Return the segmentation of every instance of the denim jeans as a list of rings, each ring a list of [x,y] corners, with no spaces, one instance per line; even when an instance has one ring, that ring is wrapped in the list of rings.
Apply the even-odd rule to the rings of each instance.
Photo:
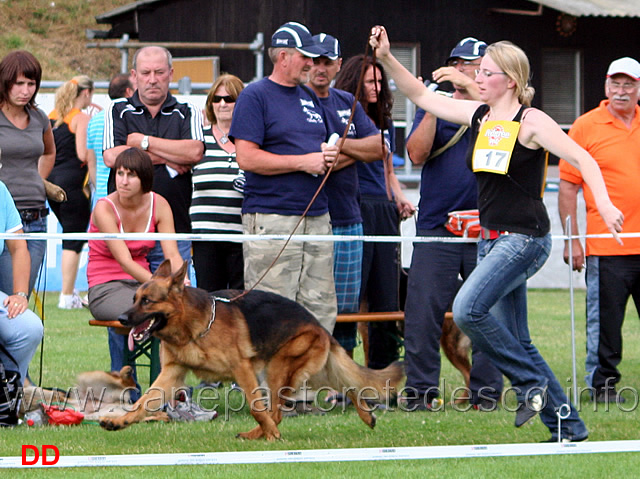
[[[585,381],[588,387],[593,387],[593,380],[594,374],[599,365],[598,351],[599,347],[600,321],[600,308],[599,299],[600,293],[599,288],[600,284],[599,273],[599,256],[587,256],[586,261],[587,266],[586,273],[586,282],[587,286],[586,295],[586,347],[585,370],[586,372]]]
[[[153,274],[156,270],[165,259],[161,244],[158,240],[154,246],[147,255],[147,260],[149,263],[150,270]],[[191,241],[180,240],[182,241],[177,241],[177,245],[181,256],[184,260],[191,262]],[[188,275],[191,279],[191,272],[192,266],[190,263]]]
[[[0,310],[0,342],[11,355],[17,364],[21,377],[21,381],[25,381],[29,364],[37,349],[43,337],[43,325],[41,320],[35,313],[28,309],[13,319],[9,319],[3,306]],[[8,370],[16,370],[16,365],[2,352],[0,352],[0,361]],[[0,290],[0,308],[8,295]]]
[[[454,301],[453,312],[456,323],[470,338],[473,344],[487,354],[495,365],[510,380],[520,402],[526,402],[543,387],[547,387],[546,403],[539,416],[555,438],[558,434],[556,410],[564,404],[570,404],[560,384],[547,364],[531,341],[527,319],[526,281],[542,267],[549,255],[551,247],[551,236],[535,237],[519,234],[501,235],[496,240],[481,240],[478,246],[478,265],[464,283]],[[572,405],[569,417],[562,422],[561,437],[571,439],[582,438],[587,435],[587,429]]]
[[[31,259],[31,265],[29,281],[29,289],[26,293],[30,294],[34,287],[42,264],[44,259],[46,248],[46,240],[28,240],[27,245]],[[5,248],[0,256],[0,290],[9,293],[13,293],[13,273],[11,256],[7,248]],[[46,221],[46,217],[31,221],[23,221],[23,229],[25,233],[47,232]]]

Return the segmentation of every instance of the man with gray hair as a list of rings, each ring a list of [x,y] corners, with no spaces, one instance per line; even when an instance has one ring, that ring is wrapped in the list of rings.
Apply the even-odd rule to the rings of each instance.
[[[618,366],[622,358],[622,326],[629,297],[633,298],[637,311],[640,312],[640,238],[624,238],[624,244],[620,245],[611,237],[598,214],[598,209],[590,189],[584,186],[583,176],[577,170],[561,159],[558,205],[563,228],[567,217],[571,215],[572,257],[569,257],[569,244],[565,241],[564,260],[573,270],[580,271],[586,266],[587,296],[586,300],[587,334],[586,381],[596,402],[624,402],[624,398],[615,390],[621,376]],[[602,101],[598,107],[580,116],[571,127],[568,135],[587,151],[598,163],[611,200],[623,212],[625,231],[640,232],[640,215],[638,208],[640,201],[640,109],[638,102],[640,95],[640,62],[625,56],[613,61],[608,68],[604,86],[607,99]],[[582,187],[587,211],[587,235],[599,234],[604,237],[587,237],[586,242],[586,256],[580,241],[577,218],[577,193]]]
[[[242,221],[244,234],[288,234],[292,232],[319,187],[325,173],[336,157],[337,147],[329,147],[325,144],[327,133],[323,109],[314,93],[302,85],[307,82],[314,58],[319,56],[325,50],[316,44],[307,28],[300,23],[289,22],[279,27],[272,37],[269,55],[274,64],[274,70],[268,77],[249,85],[240,93],[235,106],[230,135],[236,146],[238,164],[246,173]],[[325,329],[332,333],[337,315],[336,293],[333,278],[333,245],[329,242],[304,242],[290,242],[280,258],[259,284],[259,288],[278,293],[303,305],[313,313]],[[282,241],[245,241],[244,246],[245,270],[245,286],[249,288],[255,285],[272,263],[282,248]],[[331,235],[327,193],[321,190],[298,229],[296,234]]]
[[[153,190],[169,201],[173,214],[176,233],[191,233],[189,210],[192,192],[191,166],[201,160],[204,150],[204,136],[202,130],[202,115],[200,110],[189,103],[178,102],[171,94],[169,88],[173,75],[171,52],[162,47],[150,46],[138,50],[134,56],[131,77],[137,88],[131,98],[121,98],[111,103],[106,113],[104,135],[104,163],[112,168],[118,154],[130,147],[140,148],[150,155],[155,167]],[[148,255],[151,271],[155,271],[164,258],[158,241],[155,248]],[[177,241],[181,256],[186,260],[190,259],[191,242],[187,241]]]

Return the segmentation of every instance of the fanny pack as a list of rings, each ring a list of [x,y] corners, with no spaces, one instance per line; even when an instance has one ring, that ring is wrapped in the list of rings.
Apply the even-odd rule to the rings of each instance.
[[[457,236],[475,238],[479,236],[481,231],[479,216],[479,210],[474,209],[472,210],[461,210],[448,213],[448,219],[445,225],[448,231],[449,231]]]

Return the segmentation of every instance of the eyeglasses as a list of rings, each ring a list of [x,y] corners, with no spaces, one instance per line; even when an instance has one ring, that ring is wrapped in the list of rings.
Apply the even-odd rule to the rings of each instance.
[[[235,103],[236,99],[231,96],[227,95],[228,96],[222,96],[214,95],[213,98],[212,102],[214,103],[218,103],[223,100],[227,103]]]
[[[446,65],[455,67],[459,65],[461,65],[465,67],[472,66],[476,66],[480,64],[477,62],[466,60],[457,59],[453,59],[448,61]]]
[[[623,83],[622,84],[616,81],[610,80],[609,81],[609,87],[611,90],[618,91],[621,89],[625,92],[628,93],[632,92],[634,89],[638,88],[638,83],[627,82]]]
[[[491,71],[484,69],[476,69],[475,72],[476,76],[482,74],[484,77],[489,78],[494,75],[500,75],[498,74],[504,75],[508,75],[504,72],[497,72]]]

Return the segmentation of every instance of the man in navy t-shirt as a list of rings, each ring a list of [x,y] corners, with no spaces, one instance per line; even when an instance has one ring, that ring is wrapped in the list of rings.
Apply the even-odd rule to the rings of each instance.
[[[440,394],[440,340],[445,313],[452,302],[459,286],[459,277],[466,279],[476,265],[477,243],[454,243],[430,242],[415,244],[409,274],[405,307],[405,361],[407,376],[406,391],[406,410],[410,411],[430,409]],[[407,150],[413,165],[422,165],[417,235],[443,237],[454,236],[444,226],[451,211],[477,208],[477,187],[474,175],[468,168],[465,161],[470,135],[463,129],[457,142],[448,144],[462,127],[418,110],[407,144]],[[455,89],[452,97],[460,99],[478,99],[478,88],[475,82],[475,72],[486,49],[486,43],[471,37],[460,41],[452,51],[445,65],[432,73],[436,83],[451,82]],[[477,410],[490,411],[496,409],[502,389],[502,375],[483,353],[474,349],[470,383],[471,395],[470,401]]]
[[[329,134],[336,133],[342,137],[348,123],[349,129],[345,140],[341,147],[341,155],[325,186],[328,197],[332,227],[334,235],[363,236],[363,231],[356,161],[377,161],[382,157],[381,144],[376,126],[366,113],[359,102],[355,102],[355,112],[351,123],[349,124],[354,98],[351,93],[329,87],[339,71],[342,63],[340,44],[335,37],[322,33],[313,37],[315,41],[325,49],[321,56],[314,58],[314,64],[310,72],[309,86],[318,97],[324,110]],[[360,292],[363,249],[362,241],[334,242],[334,275],[338,304],[338,313],[349,313],[358,312],[360,307]],[[337,323],[333,335],[350,354],[356,346],[356,323]]]
[[[230,135],[236,146],[237,163],[246,173],[243,208],[243,231],[247,234],[291,234],[321,183],[323,176],[336,157],[337,147],[329,147],[324,143],[328,135],[322,108],[315,94],[301,84],[307,83],[313,57],[318,57],[323,50],[316,44],[307,28],[299,23],[289,22],[280,27],[273,35],[269,55],[275,67],[270,76],[247,86],[240,94],[235,106]],[[333,279],[333,244],[329,242],[304,242],[290,242],[282,255],[259,284],[260,289],[276,292],[305,306],[329,332],[333,331],[337,314],[335,287]],[[253,287],[276,258],[283,245],[283,241],[244,241],[245,283],[246,288]],[[295,234],[331,235],[327,192],[322,189]]]

